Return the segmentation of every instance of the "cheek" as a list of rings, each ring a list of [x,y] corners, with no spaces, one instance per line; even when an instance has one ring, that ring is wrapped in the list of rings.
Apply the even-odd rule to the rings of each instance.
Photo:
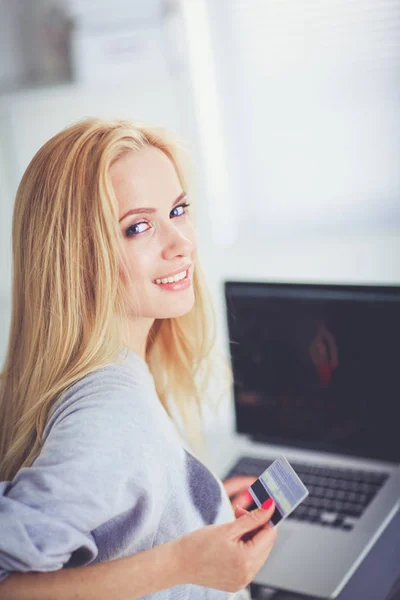
[[[150,278],[152,273],[152,265],[154,271],[155,258],[153,252],[150,251],[150,248],[143,248],[143,246],[139,244],[132,244],[132,247],[128,247],[125,258],[126,274],[125,281],[130,281],[133,285],[138,284]]]
[[[197,244],[198,246],[197,239],[197,235],[194,227],[193,224],[190,224],[187,231],[186,236],[189,241],[190,241],[193,247],[193,251],[194,253],[197,249]]]
[[[129,280],[129,276],[128,267],[126,260],[124,260],[120,265],[119,269],[119,273],[120,279],[125,286]]]

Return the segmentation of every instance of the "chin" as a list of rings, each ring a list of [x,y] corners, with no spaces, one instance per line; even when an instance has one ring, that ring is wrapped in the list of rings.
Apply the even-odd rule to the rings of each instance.
[[[178,302],[177,300],[172,298],[170,302],[165,302],[162,307],[155,311],[155,314],[157,314],[156,318],[160,319],[175,318],[183,316],[189,313],[193,309],[194,305],[194,297],[193,297],[184,301],[182,300]]]

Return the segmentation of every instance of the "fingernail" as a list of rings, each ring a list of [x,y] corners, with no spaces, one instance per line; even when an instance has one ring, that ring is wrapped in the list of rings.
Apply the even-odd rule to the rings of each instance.
[[[265,510],[269,510],[272,506],[274,502],[272,498],[268,498],[262,505],[262,508]]]
[[[248,505],[253,503],[254,502],[253,498],[249,492],[246,492],[245,499]]]

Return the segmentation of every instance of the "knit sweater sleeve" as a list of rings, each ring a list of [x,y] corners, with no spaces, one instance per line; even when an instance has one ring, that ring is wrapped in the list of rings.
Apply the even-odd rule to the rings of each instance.
[[[120,366],[112,366],[86,377],[63,394],[62,401],[53,413],[45,429],[45,440],[39,455],[31,467],[20,469],[13,482],[0,482],[0,581],[13,571],[52,571],[65,567],[87,564],[96,558],[98,551],[92,531],[135,505],[139,505],[143,517],[135,534],[139,536],[155,528],[161,516],[162,507],[154,501],[163,491],[163,472],[149,449],[149,432],[146,427],[146,419],[137,414],[135,397],[147,395],[146,380],[136,381],[134,375]],[[141,406],[146,406],[146,401],[142,399]]]

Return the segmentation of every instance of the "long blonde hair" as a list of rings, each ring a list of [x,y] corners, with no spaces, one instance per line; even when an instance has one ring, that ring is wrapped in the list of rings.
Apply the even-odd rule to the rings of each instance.
[[[121,236],[118,228],[117,205],[109,175],[110,167],[124,154],[151,145],[163,151],[173,163],[183,188],[188,186],[181,145],[165,130],[139,126],[127,121],[107,121],[89,118],[58,133],[39,150],[25,171],[17,192],[12,224],[13,256],[12,312],[8,347],[0,382],[0,480],[10,480],[22,466],[30,466],[40,451],[43,432],[51,407],[63,391],[86,375],[116,359],[127,344],[118,316],[127,316],[127,296],[121,281]],[[172,396],[184,424],[189,427],[194,405],[199,408],[202,390],[211,366],[210,352],[214,344],[214,315],[200,268],[196,265],[194,277],[195,306],[189,313],[178,318],[155,321],[148,339],[146,358],[155,381],[160,400],[167,410]]]

